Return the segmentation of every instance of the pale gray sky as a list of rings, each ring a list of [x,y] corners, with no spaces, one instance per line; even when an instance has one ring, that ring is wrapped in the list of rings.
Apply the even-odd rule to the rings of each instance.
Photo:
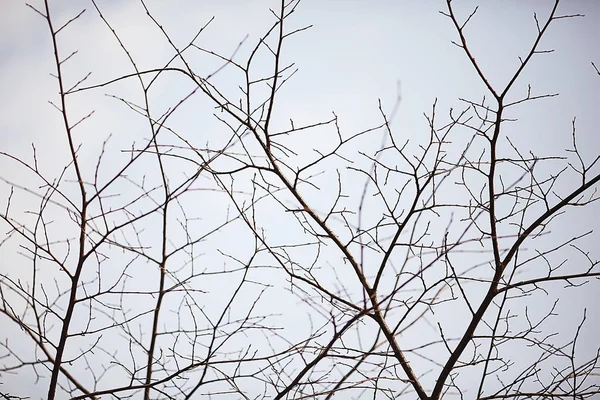
[[[290,19],[288,27],[314,26],[288,40],[282,53],[284,62],[294,62],[298,71],[278,94],[274,126],[284,129],[292,118],[297,126],[329,119],[335,111],[342,132],[347,135],[375,126],[381,122],[377,99],[381,99],[384,112],[391,112],[399,95],[402,101],[391,126],[399,139],[409,139],[414,147],[428,136],[428,128],[423,113],[429,114],[435,98],[440,127],[448,120],[448,110],[465,108],[460,98],[478,101],[484,96],[491,98],[462,51],[450,42],[458,38],[451,21],[437,11],[445,9],[445,1],[304,0]],[[558,97],[522,104],[506,115],[519,121],[504,125],[505,134],[527,154],[531,149],[539,156],[562,155],[571,144],[572,119],[576,117],[580,151],[588,163],[600,153],[599,133],[600,79],[590,62],[600,65],[600,3],[592,1],[563,1],[558,14],[586,14],[581,18],[554,21],[540,46],[555,52],[536,56],[508,96],[509,100],[525,97],[529,83],[533,94],[560,93]],[[50,37],[44,20],[19,0],[0,0],[0,150],[31,162],[31,143],[36,145],[38,162],[45,174],[55,179],[69,160],[60,116],[47,100],[58,101]],[[248,36],[234,60],[243,60],[273,20],[269,7],[278,8],[276,0],[162,1],[147,1],[149,9],[180,47],[214,15],[215,19],[199,41],[205,48],[232,55],[241,40]],[[536,35],[534,12],[544,21],[553,1],[455,1],[456,10],[462,21],[479,2],[480,8],[465,32],[476,59],[493,86],[504,87]],[[137,81],[132,80],[75,95],[68,106],[72,122],[94,110],[94,115],[75,132],[85,175],[92,181],[102,143],[109,137],[100,182],[115,172],[130,155],[121,151],[149,138],[147,122],[109,94],[139,102],[143,101]],[[64,68],[70,85],[92,70],[87,84],[101,83],[133,71],[126,57],[89,2],[50,1],[57,27],[86,7],[86,13],[58,36],[63,56],[78,49],[78,53]],[[174,53],[137,1],[98,0],[99,7],[132,54],[140,69],[161,67]],[[256,271],[254,278],[272,286],[257,309],[262,313],[277,313],[276,323],[284,328],[282,335],[293,341],[307,336],[313,321],[319,327],[325,320],[285,290],[285,275],[270,269]],[[556,330],[556,324],[572,333],[588,305],[588,321],[580,340],[584,352],[596,350],[600,321],[597,284],[560,292],[561,284],[556,287],[562,298],[557,309],[561,317],[550,323],[550,331]],[[170,118],[170,125],[197,147],[222,145],[228,133],[213,116],[214,106],[197,94]],[[218,270],[238,265],[222,252],[246,261],[254,243],[246,230],[234,225],[197,246],[203,268]],[[540,248],[550,248],[558,236],[564,240],[597,227],[598,203],[586,208],[571,209],[551,227],[552,234],[540,240]],[[273,200],[258,209],[266,236],[274,245],[297,241],[304,233]],[[201,233],[225,220],[227,211],[224,197],[205,191],[201,197],[182,198],[183,206],[200,219],[191,229]],[[158,81],[151,94],[151,105],[158,117],[193,89],[186,80],[173,74]],[[446,323],[447,332],[460,332],[469,315],[455,315],[450,305],[446,313],[437,313],[401,338],[406,346],[418,345],[422,337],[431,337],[436,322]],[[0,376],[0,391],[40,398],[45,396],[48,373],[36,386],[30,370],[22,369],[17,376]],[[0,161],[0,210],[5,208],[11,182],[36,189],[41,184],[5,156]],[[15,278],[28,279],[30,264],[18,251],[19,240],[13,239],[0,246],[0,272]],[[349,271],[340,270],[340,255],[329,249],[323,251],[319,273],[335,288],[334,274],[348,289],[351,299],[360,292]],[[238,282],[206,277],[201,283],[208,314],[216,311]],[[294,163],[315,157],[314,146],[334,139],[330,131],[320,130],[289,142],[299,154]],[[307,191],[306,197],[321,212],[331,206],[329,199],[335,184],[331,169],[317,179],[324,191]],[[210,81],[228,94],[235,94],[242,76],[229,66]],[[514,312],[521,315],[526,304],[532,314],[546,312],[557,295],[535,296],[515,305]],[[24,210],[39,208],[38,199],[18,191],[11,207],[22,221],[35,222]],[[158,218],[143,223],[142,239],[152,255],[159,256]],[[60,210],[49,210],[54,235],[74,236],[78,231]],[[129,272],[138,288],[154,286],[146,275],[155,273],[154,267],[139,260]],[[139,162],[129,173],[134,180],[148,173],[148,185],[159,184],[153,159]],[[0,341],[7,336],[24,354],[30,350],[17,328],[0,329]],[[168,166],[174,183],[195,172],[189,164],[174,162]],[[198,75],[206,75],[222,64],[192,54]],[[346,153],[372,150],[381,144],[381,134],[348,147]],[[597,233],[578,242],[595,259],[599,258]],[[112,192],[121,194],[120,202],[137,195],[130,185],[121,181]],[[116,250],[107,266],[118,276],[128,256],[119,257]],[[411,360],[416,368],[432,368],[425,356],[436,357],[437,348]],[[257,76],[272,68],[267,54],[261,54],[255,67]],[[562,194],[577,184],[576,179],[560,181],[555,189]],[[300,264],[313,262],[312,254],[293,253]],[[542,262],[523,273],[534,277],[546,267]],[[365,181],[360,178],[347,192],[357,196]],[[40,272],[50,283],[58,271],[51,269]],[[253,301],[260,287],[250,285],[247,298]],[[434,227],[442,231],[449,220],[441,218]],[[229,346],[236,350],[244,340],[236,337]],[[253,383],[247,390],[256,395],[262,388]],[[365,218],[378,218],[382,210],[374,209]],[[75,196],[77,187],[66,185],[64,191]],[[259,256],[257,263],[274,264],[265,256]],[[436,372],[423,380],[429,389]],[[75,325],[86,324],[83,310]],[[246,338],[266,347],[262,338]],[[178,298],[167,309],[178,310]],[[358,176],[343,172],[350,182]],[[552,262],[559,262],[568,256],[558,255]],[[572,257],[573,269],[582,261]],[[183,236],[173,236],[173,242],[182,242]],[[9,230],[0,224],[0,236]],[[501,149],[508,151],[507,142],[501,142]],[[561,170],[558,163],[548,174]],[[132,301],[132,309],[143,306]]]

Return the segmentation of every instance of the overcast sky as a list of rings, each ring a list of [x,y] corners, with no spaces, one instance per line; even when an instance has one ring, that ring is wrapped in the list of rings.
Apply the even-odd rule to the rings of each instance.
[[[282,127],[292,118],[298,126],[329,119],[335,111],[342,131],[349,133],[371,128],[380,122],[379,99],[385,112],[390,113],[400,98],[400,104],[391,126],[400,136],[417,141],[429,134],[424,113],[429,113],[436,98],[438,113],[446,117],[450,108],[457,110],[465,107],[460,98],[478,101],[484,96],[491,98],[462,51],[450,42],[458,38],[451,21],[438,12],[445,9],[445,1],[339,0],[303,0],[287,28],[313,27],[292,37],[283,49],[283,61],[295,63],[298,71],[281,91],[275,124]],[[536,56],[508,97],[514,100],[526,95],[529,83],[533,94],[560,93],[558,97],[525,104],[511,110],[508,116],[519,121],[506,126],[506,134],[526,152],[534,148],[538,155],[558,155],[571,145],[572,120],[576,117],[582,155],[589,161],[600,153],[599,125],[600,79],[590,62],[600,65],[600,2],[572,0],[561,3],[559,14],[582,14],[586,17],[554,21],[540,46],[555,52]],[[57,101],[52,48],[46,22],[19,0],[2,0],[0,7],[0,150],[32,161],[31,143],[36,145],[38,162],[49,176],[57,176],[69,160],[60,116],[48,101]],[[246,38],[236,56],[242,61],[273,20],[269,7],[277,9],[277,2],[265,0],[182,0],[168,1],[152,0],[146,4],[176,44],[183,46],[213,15],[215,19],[200,39],[203,47],[232,55],[242,40]],[[491,84],[499,88],[505,85],[530,47],[536,33],[534,11],[541,21],[548,15],[554,1],[454,1],[461,21],[480,3],[480,8],[465,32],[472,51]],[[140,94],[134,81],[82,94],[69,105],[73,121],[95,109],[94,114],[77,133],[85,172],[91,178],[103,140],[112,135],[108,148],[112,152],[105,161],[109,173],[125,156],[118,152],[148,137],[146,122],[109,94],[140,102]],[[85,14],[57,37],[64,55],[79,51],[64,68],[71,85],[91,70],[87,85],[105,82],[132,70],[127,58],[88,1],[49,1],[57,27],[86,7]],[[98,0],[97,4],[132,54],[140,69],[156,68],[172,58],[173,51],[137,1]],[[217,145],[223,136],[208,133],[223,127],[211,116],[215,109],[197,95],[170,119],[173,127],[184,133],[199,147],[208,143]],[[158,82],[151,100],[157,114],[172,106],[191,89],[188,82],[176,76]],[[573,210],[572,217],[560,220],[553,228],[568,238],[597,226],[598,204],[588,208]],[[4,209],[11,183],[39,185],[4,156],[0,160],[0,209]],[[559,310],[578,310],[567,317],[568,324],[581,320],[582,305],[597,300],[597,285],[561,302]],[[14,243],[0,247],[0,272],[12,275],[25,262]],[[6,377],[0,390],[40,397],[46,392],[38,387],[22,393],[20,385],[31,377]],[[215,76],[214,83],[229,93],[237,89],[236,73],[227,68]],[[596,307],[590,317],[583,346],[593,346],[600,319]],[[292,234],[276,217],[265,222],[273,238]],[[23,195],[14,207],[18,211],[36,207],[37,199]],[[279,312],[296,305],[296,298],[280,298]],[[198,64],[199,75],[210,73],[222,64]],[[597,235],[580,242],[596,252]],[[311,141],[294,143],[309,153]],[[218,247],[226,248],[235,245],[224,237]],[[0,243],[7,229],[0,224]],[[364,145],[380,145],[380,138]],[[294,326],[293,317],[281,320]],[[557,189],[569,189],[567,181]],[[30,4],[42,9],[38,0]],[[206,200],[211,205],[219,200]]]

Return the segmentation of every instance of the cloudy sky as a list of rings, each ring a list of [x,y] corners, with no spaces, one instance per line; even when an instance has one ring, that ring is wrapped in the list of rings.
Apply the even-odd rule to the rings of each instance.
[[[333,111],[339,118],[340,130],[349,134],[370,128],[380,123],[379,100],[383,111],[393,116],[392,127],[399,137],[417,142],[429,134],[425,113],[430,113],[435,100],[440,118],[447,121],[448,111],[465,108],[460,99],[478,100],[491,97],[462,51],[451,42],[458,38],[451,20],[438,12],[446,9],[445,1],[339,0],[303,0],[289,21],[288,29],[312,27],[288,39],[281,58],[298,70],[279,93],[275,123],[279,129],[291,119],[298,125],[331,119]],[[582,157],[589,162],[600,153],[600,140],[597,133],[600,101],[600,78],[590,62],[599,65],[600,5],[593,1],[564,1],[558,14],[581,14],[586,16],[554,21],[539,47],[555,52],[536,55],[507,98],[512,101],[526,96],[529,84],[533,95],[557,93],[561,95],[512,108],[508,116],[519,120],[506,126],[506,135],[527,154],[531,150],[540,156],[561,155],[572,145],[572,123],[575,118]],[[0,150],[31,162],[33,142],[38,163],[48,176],[57,177],[68,162],[68,150],[60,116],[50,103],[58,100],[51,40],[45,20],[19,0],[4,0],[0,6]],[[269,8],[278,9],[277,2],[266,0],[182,0],[166,1],[154,0],[145,3],[175,44],[183,48],[201,27],[214,18],[199,40],[204,48],[244,61],[274,19]],[[463,21],[480,2],[480,7],[465,31],[474,56],[493,87],[504,87],[531,46],[536,34],[534,12],[542,22],[551,10],[554,1],[489,1],[456,0],[455,11]],[[147,122],[118,99],[142,102],[138,84],[129,80],[114,85],[79,94],[68,104],[73,121],[95,111],[76,134],[85,175],[92,179],[104,141],[110,136],[103,162],[106,177],[130,156],[120,151],[148,139]],[[100,84],[133,71],[130,62],[91,2],[49,1],[55,26],[60,26],[85,8],[87,12],[57,36],[63,56],[78,51],[65,66],[68,87],[92,71],[85,85]],[[138,1],[97,0],[100,11],[117,33],[141,70],[160,67],[172,58],[174,52]],[[212,116],[215,107],[203,98],[195,96],[172,115],[169,125],[198,147],[223,145],[222,125]],[[173,75],[156,83],[150,102],[157,116],[169,109],[192,90],[187,80]],[[192,52],[190,58],[201,77],[217,71],[212,82],[226,93],[236,93],[240,75],[231,67],[219,70],[223,62]],[[39,184],[7,157],[0,157],[0,210],[5,208],[11,185],[38,188]],[[574,210],[570,217],[557,221],[553,228],[567,239],[595,227],[596,206]],[[0,246],[0,273],[26,278],[25,258],[17,252],[19,242],[10,240]],[[575,295],[564,299],[558,310],[578,310],[564,320],[569,325],[581,320],[583,306],[598,298],[590,284]],[[292,229],[265,211],[265,230],[276,240],[294,234]],[[285,309],[297,305],[297,298],[279,298],[274,293],[284,325],[295,326],[294,318],[285,316]],[[39,207],[37,197],[20,194],[12,209],[18,213]],[[214,250],[236,247],[230,232],[216,239],[207,251],[210,257],[219,257]],[[598,309],[593,310],[583,342],[587,350],[599,328]],[[269,74],[269,56],[260,54],[253,72],[257,76]],[[32,376],[4,378],[5,389],[12,393]],[[312,141],[292,142],[302,155],[311,153]],[[45,389],[33,386],[23,395],[42,396]],[[583,239],[580,244],[591,249],[598,235]],[[186,166],[173,175],[174,182],[190,173]],[[207,196],[204,207],[217,206],[221,200]],[[57,234],[71,234],[73,228],[58,224]],[[217,224],[219,220],[215,215],[202,215],[207,224]],[[381,145],[381,137],[362,144],[367,147]],[[131,175],[143,175],[146,165],[142,163]],[[569,182],[561,182],[556,190],[569,190]],[[325,201],[314,195],[314,204],[325,207]],[[24,221],[34,221],[26,214],[20,214]],[[76,194],[74,187],[66,187],[66,192]],[[30,3],[41,10],[41,1]],[[324,174],[324,185],[332,184]],[[20,334],[15,328],[8,336]],[[2,226],[0,236],[9,229]]]

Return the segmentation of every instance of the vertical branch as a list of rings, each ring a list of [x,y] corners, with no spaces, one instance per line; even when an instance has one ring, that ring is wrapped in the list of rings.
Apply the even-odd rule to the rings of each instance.
[[[448,13],[443,15],[450,17],[460,37],[461,44],[457,45],[462,49],[476,70],[480,78],[494,96],[497,102],[496,117],[493,123],[494,128],[492,136],[489,140],[490,155],[487,176],[487,192],[488,196],[487,211],[489,217],[490,237],[494,259],[494,275],[491,280],[486,294],[457,345],[444,365],[441,371],[432,394],[433,399],[440,398],[446,381],[458,360],[467,346],[473,339],[476,330],[493,300],[499,292],[499,287],[504,271],[518,251],[521,244],[534,230],[552,218],[580,194],[595,184],[590,181],[573,191],[555,206],[549,209],[535,220],[528,228],[523,227],[518,237],[510,247],[505,256],[501,259],[499,242],[500,236],[498,229],[498,214],[496,208],[496,199],[506,191],[500,192],[496,190],[497,168],[500,158],[497,153],[501,127],[504,120],[503,113],[507,106],[504,102],[505,97],[535,53],[549,53],[550,51],[537,51],[541,39],[552,21],[559,18],[570,18],[578,15],[555,16],[559,1],[556,0],[548,18],[541,28],[535,15],[538,33],[530,50],[500,94],[492,87],[468,47],[463,31],[465,26],[474,14],[476,10],[468,17],[465,23],[459,24],[449,1],[447,1]],[[510,105],[518,104],[525,101],[547,97],[553,97],[554,95],[531,96],[529,91],[526,98],[512,103]]]
[[[80,208],[78,211],[79,223],[77,264],[71,278],[71,284],[68,302],[62,322],[61,330],[52,367],[51,377],[48,390],[48,400],[54,400],[56,393],[61,366],[65,349],[69,335],[69,329],[74,310],[77,300],[77,290],[86,259],[85,247],[85,243],[87,232],[87,210],[88,204],[86,191],[74,141],[73,136],[72,128],[67,115],[66,92],[63,81],[62,65],[68,58],[61,60],[59,53],[57,38],[58,31],[54,30],[50,9],[49,0],[44,0],[45,12],[45,17],[47,21],[50,32],[54,54],[54,59],[57,70],[56,78],[58,82],[60,99],[60,106],[59,110],[62,115],[63,124],[67,137],[72,164],[76,174],[80,197]]]

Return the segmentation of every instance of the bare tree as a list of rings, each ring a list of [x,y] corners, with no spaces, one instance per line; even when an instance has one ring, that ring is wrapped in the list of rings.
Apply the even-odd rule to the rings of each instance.
[[[600,178],[599,155],[586,155],[595,131],[579,132],[573,115],[569,147],[561,154],[545,154],[522,140],[527,133],[515,131],[515,110],[554,99],[555,93],[538,93],[521,77],[535,59],[553,62],[543,38],[554,24],[575,23],[581,15],[564,13],[556,0],[543,19],[534,14],[535,36],[507,81],[499,84],[489,78],[470,42],[469,25],[478,18],[477,8],[464,15],[448,0],[439,20],[455,27],[454,43],[470,65],[463,74],[475,74],[482,85],[481,100],[461,99],[462,109],[439,110],[437,99],[425,116],[422,132],[409,136],[396,130],[394,120],[401,99],[391,108],[379,101],[380,120],[367,129],[346,129],[335,113],[327,120],[307,121],[282,105],[287,83],[297,70],[284,51],[310,27],[295,16],[299,1],[281,0],[261,38],[243,40],[230,55],[203,44],[213,20],[209,18],[190,39],[176,38],[144,0],[139,3],[172,57],[158,66],[139,59],[100,1],[91,0],[91,7],[62,20],[55,16],[51,0],[40,4],[26,4],[47,26],[58,94],[48,100],[60,117],[60,149],[52,155],[34,145],[29,155],[1,151],[3,191],[0,286],[2,331],[0,375],[2,398],[22,398],[33,391],[18,385],[28,376],[47,392],[47,399],[158,398],[328,399],[332,398],[499,399],[580,399],[600,396],[600,346],[580,345],[583,332],[599,333],[587,320],[598,306],[558,313],[558,301],[573,298],[591,285],[598,291],[597,233],[582,226],[574,236],[559,229],[580,209],[594,210]],[[62,43],[85,16],[102,23],[106,36],[129,60],[129,71],[102,80],[76,67],[77,52]],[[110,110],[124,110],[129,122],[118,121],[119,132],[111,133]],[[99,100],[110,111],[83,108]],[[588,85],[600,86],[600,76]],[[593,62],[589,71],[600,75]]]

